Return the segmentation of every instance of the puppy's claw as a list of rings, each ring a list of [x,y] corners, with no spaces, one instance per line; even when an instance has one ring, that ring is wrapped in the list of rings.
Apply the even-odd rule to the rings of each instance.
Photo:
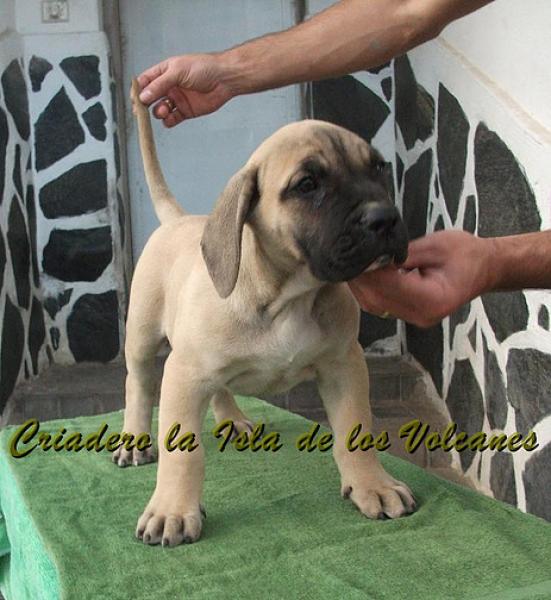
[[[156,451],[151,447],[141,451],[136,448],[127,451],[124,447],[120,447],[113,453],[112,460],[116,465],[122,468],[129,466],[138,466],[150,463],[156,461]]]
[[[176,546],[182,543],[189,544],[198,540],[201,533],[204,510],[201,506],[196,512],[186,512],[185,517],[177,514],[172,513],[167,515],[158,514],[153,508],[146,510],[139,520],[136,531],[136,537],[142,540],[144,544],[160,544],[164,547],[171,547]]]

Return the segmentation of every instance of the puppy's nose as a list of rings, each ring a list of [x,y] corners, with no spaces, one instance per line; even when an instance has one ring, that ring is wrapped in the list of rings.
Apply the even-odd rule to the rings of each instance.
[[[387,238],[391,237],[397,226],[400,221],[400,216],[396,208],[392,206],[379,206],[368,211],[365,217],[364,223],[367,229],[382,238]]]

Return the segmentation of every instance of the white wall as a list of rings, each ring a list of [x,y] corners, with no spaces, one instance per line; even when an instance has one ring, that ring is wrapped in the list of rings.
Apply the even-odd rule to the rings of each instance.
[[[153,124],[158,153],[169,187],[187,211],[196,214],[208,213],[229,179],[246,161],[259,143],[284,124],[301,118],[297,89],[293,86],[234,99],[212,115],[188,121],[175,128],[166,130],[158,121]],[[134,75],[170,56],[184,53],[222,50],[254,37],[289,27],[295,21],[292,0],[175,0],[154,3],[149,0],[121,0],[121,30],[123,38],[123,74],[125,95]],[[127,137],[133,249],[134,259],[138,258],[145,243],[158,224],[144,179],[142,162],[138,147],[135,122],[127,102]]]
[[[68,20],[58,22],[42,22],[42,0],[16,0],[15,5],[15,19],[18,32],[22,34],[49,33],[57,34],[83,32],[98,31],[102,29],[101,14],[101,8],[99,0],[66,0]]]
[[[448,26],[440,37],[459,52],[505,92],[533,118],[551,131],[551,2],[547,0],[497,0],[482,9]]]
[[[8,29],[13,29],[15,21],[15,9],[13,4],[13,0],[0,0],[0,33]]]

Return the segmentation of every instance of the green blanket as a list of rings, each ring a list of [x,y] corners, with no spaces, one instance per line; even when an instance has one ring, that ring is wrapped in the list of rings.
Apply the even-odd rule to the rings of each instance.
[[[200,542],[175,548],[147,547],[133,537],[136,521],[154,489],[156,464],[118,470],[107,452],[54,453],[37,450],[24,459],[12,459],[7,450],[13,427],[0,435],[0,500],[11,553],[2,555],[7,548],[0,532],[0,587],[8,600],[105,599],[242,598],[445,599],[460,598],[551,599],[551,524],[433,476],[386,453],[381,453],[385,466],[395,476],[408,482],[419,501],[416,514],[399,520],[371,521],[361,516],[350,502],[340,499],[338,474],[330,452],[298,452],[294,440],[311,427],[309,421],[248,397],[239,402],[247,414],[281,434],[283,448],[277,452],[238,452],[232,447],[219,453],[211,416],[206,423],[207,468],[204,500],[208,514]],[[41,430],[55,432],[61,425],[69,431],[93,432],[105,421],[112,431],[121,431],[122,414],[112,414],[41,424]]]

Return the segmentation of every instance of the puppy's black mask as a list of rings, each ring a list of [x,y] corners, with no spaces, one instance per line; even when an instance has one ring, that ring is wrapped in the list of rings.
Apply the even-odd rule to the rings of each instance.
[[[341,282],[355,278],[376,261],[403,263],[407,257],[408,238],[406,228],[397,210],[391,201],[388,190],[386,165],[378,153],[371,148],[369,163],[364,165],[356,158],[351,160],[343,146],[339,144],[337,166],[324,166],[335,161],[322,161],[313,156],[303,161],[298,171],[281,194],[282,201],[300,203],[299,214],[303,215],[295,233],[295,238],[314,276],[320,280],[330,282]]]

